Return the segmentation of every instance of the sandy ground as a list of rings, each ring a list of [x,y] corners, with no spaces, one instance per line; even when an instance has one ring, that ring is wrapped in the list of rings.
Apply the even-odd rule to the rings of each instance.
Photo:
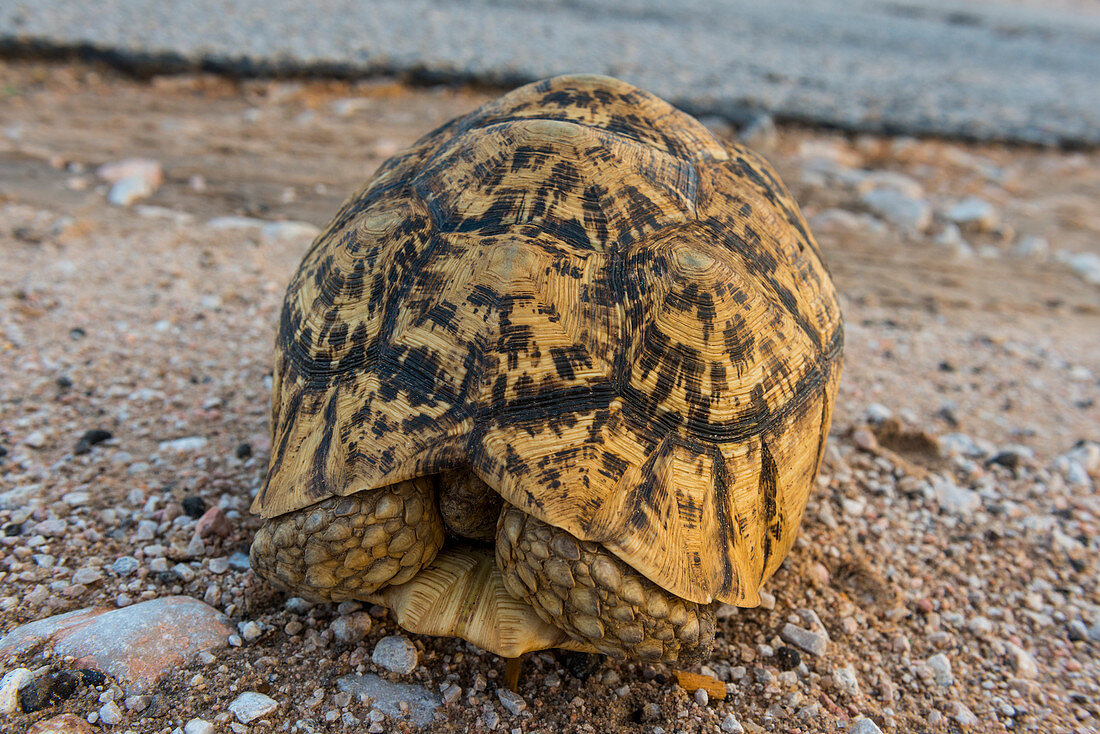
[[[728,613],[705,671],[728,683],[729,698],[703,704],[673,683],[668,668],[608,663],[591,670],[555,652],[531,656],[520,688],[527,710],[513,716],[495,696],[504,661],[451,639],[415,638],[421,662],[411,675],[389,677],[437,690],[454,683],[462,694],[445,708],[437,730],[687,732],[744,731],[843,732],[862,714],[886,731],[1096,731],[1100,726],[1100,514],[1093,442],[1100,441],[1100,288],[1067,263],[1068,253],[1100,255],[1100,154],[781,130],[760,140],[809,216],[843,297],[847,323],[846,370],[828,455],[795,549],[768,587],[775,604]],[[355,646],[335,640],[329,625],[341,612],[327,605],[301,611],[249,573],[210,563],[245,548],[258,523],[245,510],[266,466],[271,346],[283,289],[310,238],[306,227],[226,226],[226,215],[322,224],[381,161],[438,124],[481,103],[492,93],[468,88],[413,89],[385,80],[362,83],[234,82],[192,75],[135,82],[92,67],[0,64],[0,525],[0,628],[97,603],[112,606],[178,593],[205,599],[235,620],[260,623],[262,636],[181,668],[163,681],[145,710],[127,711],[118,731],[168,732],[197,716],[230,731],[226,704],[242,690],[265,690],[281,707],[247,731],[363,731],[370,706],[338,695],[335,680],[351,672],[378,672],[369,652],[380,637],[400,631],[380,610],[368,638]],[[130,156],[150,156],[163,164],[166,180],[151,197],[130,208],[110,205],[95,167]],[[908,190],[937,214],[926,232],[906,231],[869,214],[866,188],[887,184]],[[180,504],[195,495],[226,509],[233,529],[196,559],[182,555],[190,532]],[[788,648],[778,631],[806,608],[817,612],[832,640],[822,657]],[[954,234],[941,214],[970,194],[992,203],[997,220]],[[0,723],[16,728],[61,711],[93,713],[112,689],[110,680],[50,708]],[[87,429],[109,430],[114,438],[79,456],[73,445]],[[136,556],[143,567],[126,579],[106,571],[122,555]],[[157,572],[150,544],[190,573]],[[163,443],[186,436],[206,439],[181,452]],[[40,657],[14,662],[57,669],[66,661]],[[74,571],[102,568],[101,579],[77,584]],[[387,718],[383,730],[405,730],[412,725]]]

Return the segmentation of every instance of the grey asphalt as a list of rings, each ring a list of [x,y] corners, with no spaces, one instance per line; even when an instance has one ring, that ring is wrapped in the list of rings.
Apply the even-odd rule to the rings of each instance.
[[[1084,146],[1100,144],[1100,2],[1063,0],[1050,7],[1031,0],[779,0],[758,3],[745,0],[317,0],[180,0],[173,2],[150,0],[0,0],[0,50],[80,50],[148,69],[204,68],[247,74],[310,72],[353,76],[407,72],[426,80],[477,80],[507,85],[576,70],[611,74],[646,88],[698,115],[714,114],[741,123],[756,110],[778,117],[847,129]]]

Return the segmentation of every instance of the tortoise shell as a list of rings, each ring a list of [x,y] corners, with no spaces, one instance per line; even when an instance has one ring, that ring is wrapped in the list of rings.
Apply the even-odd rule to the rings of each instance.
[[[527,85],[441,127],[389,161],[342,208],[309,250],[288,288],[277,336],[270,468],[252,510],[270,518],[326,499],[466,465],[509,502],[545,522],[600,544],[663,588],[693,602],[757,605],[759,584],[777,569],[793,540],[823,452],[841,369],[842,321],[834,286],[799,209],[768,164],[746,148],[718,140],[695,119],[651,95],[613,78],[567,75]]]

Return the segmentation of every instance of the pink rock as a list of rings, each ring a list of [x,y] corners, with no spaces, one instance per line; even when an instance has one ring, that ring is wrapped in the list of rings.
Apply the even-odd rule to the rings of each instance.
[[[235,631],[227,616],[200,601],[184,596],[173,596],[149,601],[119,609],[101,607],[89,608],[55,616],[22,625],[0,639],[0,658],[23,653],[43,642],[52,645],[55,656],[75,656],[77,667],[97,669],[119,680],[130,694],[141,694],[149,691],[160,677],[201,652],[226,645],[228,636]]]
[[[26,729],[26,734],[92,734],[93,730],[87,721],[73,714],[67,713],[37,722]]]
[[[163,183],[163,168],[159,161],[146,158],[129,158],[103,164],[97,169],[96,174],[101,180],[111,184],[115,184],[125,179],[133,178],[142,180],[154,189]]]
[[[211,535],[215,535],[223,538],[228,536],[232,529],[231,523],[221,508],[217,506],[208,509],[197,521],[195,527],[195,535],[201,538],[209,537]]]

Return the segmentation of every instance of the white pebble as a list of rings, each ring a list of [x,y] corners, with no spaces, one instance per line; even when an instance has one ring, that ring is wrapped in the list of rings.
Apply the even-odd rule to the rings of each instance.
[[[874,721],[863,716],[859,716],[854,720],[852,725],[849,730],[849,734],[882,734],[881,729],[876,725]]]
[[[216,729],[212,723],[205,720],[196,718],[191,720],[186,723],[183,730],[185,734],[215,734]]]
[[[228,707],[240,723],[247,724],[276,710],[279,702],[263,694],[249,690],[239,695]]]
[[[937,684],[944,687],[948,687],[952,685],[954,681],[950,661],[944,654],[940,653],[932,656],[926,661],[933,674],[933,677]]]
[[[720,729],[728,734],[743,734],[744,730],[742,726],[737,719],[732,713],[728,713],[724,718],[720,724]]]
[[[24,444],[33,448],[41,448],[45,445],[46,441],[45,435],[40,431],[34,431],[26,436],[23,442]]]
[[[244,640],[251,642],[259,638],[262,634],[262,628],[254,621],[248,621],[240,625],[240,632]]]
[[[694,699],[699,706],[707,706],[709,702],[709,694],[704,688],[697,688],[694,693]]]
[[[0,683],[0,713],[9,714],[21,713],[21,708],[19,697],[19,691],[34,681],[30,669],[19,667],[6,673]]]
[[[99,708],[98,713],[99,721],[108,725],[114,725],[120,723],[123,717],[123,713],[119,707],[114,701],[110,701]]]

